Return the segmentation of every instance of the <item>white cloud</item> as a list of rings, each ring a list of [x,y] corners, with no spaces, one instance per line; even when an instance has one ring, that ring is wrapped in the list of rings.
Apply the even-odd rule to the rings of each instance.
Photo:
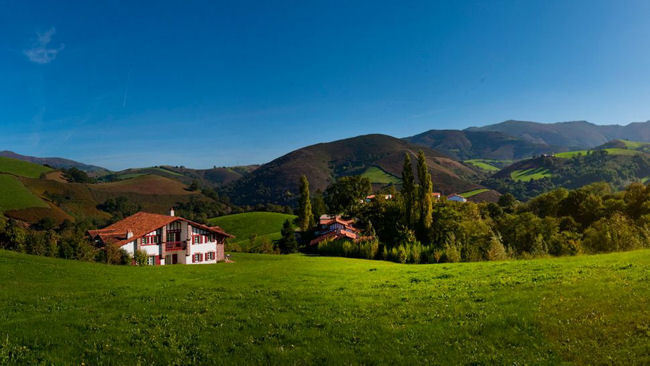
[[[40,64],[45,64],[49,63],[55,59],[58,53],[64,49],[64,44],[61,44],[57,47],[53,47],[49,46],[53,36],[56,32],[55,28],[53,27],[43,33],[37,32],[37,37],[34,41],[31,48],[24,50],[23,52],[28,58],[32,62]]]

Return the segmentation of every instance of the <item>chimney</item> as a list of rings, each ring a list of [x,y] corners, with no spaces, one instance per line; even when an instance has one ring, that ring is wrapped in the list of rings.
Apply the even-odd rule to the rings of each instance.
[[[171,208],[170,211],[169,216],[173,216],[171,217],[175,216],[175,213],[173,208]]]
[[[132,230],[128,230],[127,233],[127,239],[129,239],[134,236],[133,232]]]

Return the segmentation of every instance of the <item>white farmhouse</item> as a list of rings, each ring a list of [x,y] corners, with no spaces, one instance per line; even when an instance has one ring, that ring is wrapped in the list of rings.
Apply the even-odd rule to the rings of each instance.
[[[209,264],[225,260],[225,239],[234,237],[217,226],[206,226],[180,217],[176,217],[172,208],[169,215],[163,215],[144,212],[139,212],[102,229],[87,231],[98,247],[113,245],[123,249],[133,256],[136,250],[147,252],[149,265],[187,264]]]

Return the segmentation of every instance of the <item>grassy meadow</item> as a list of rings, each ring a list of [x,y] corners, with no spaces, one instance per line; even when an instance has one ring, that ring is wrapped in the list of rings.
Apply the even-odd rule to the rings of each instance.
[[[458,194],[461,196],[465,198],[469,198],[485,192],[489,191],[489,189],[483,188],[479,189],[478,189]]]
[[[643,154],[642,151],[635,150],[627,148],[607,148],[605,149],[601,149],[606,151],[611,155],[634,155]],[[559,153],[555,154],[556,157],[561,158],[570,158],[574,157],[578,155],[586,155],[590,151],[598,151],[596,150],[579,150],[577,151],[572,151]]]
[[[192,364],[312,364],[317,363],[360,364],[562,364],[650,364],[650,250],[621,253],[524,261],[426,265],[407,265],[378,261],[296,255],[233,254],[236,263],[194,266],[128,267],[69,261],[0,251],[0,364]]]
[[[393,175],[388,173],[381,169],[375,166],[373,166],[366,169],[366,170],[360,175],[369,179],[371,183],[376,184],[401,184],[401,179]]]
[[[245,213],[229,215],[213,218],[208,221],[212,225],[217,225],[221,227],[229,233],[236,237],[227,241],[232,244],[236,244],[243,249],[248,249],[250,245],[250,236],[254,234],[260,237],[267,237],[272,240],[278,240],[281,236],[281,230],[283,223],[287,220],[293,220],[297,217],[294,215],[271,212],[249,212]]]
[[[496,172],[500,170],[500,168],[492,164],[497,161],[494,161],[486,159],[469,159],[471,160],[466,160],[463,162],[470,164],[483,170],[489,172]]]
[[[37,178],[43,173],[53,170],[42,165],[33,163],[11,158],[0,157],[0,172],[5,173],[21,176],[33,178]]]
[[[46,203],[27,189],[17,178],[11,175],[4,174],[0,174],[0,212],[11,210],[21,209],[35,207],[48,207]]]

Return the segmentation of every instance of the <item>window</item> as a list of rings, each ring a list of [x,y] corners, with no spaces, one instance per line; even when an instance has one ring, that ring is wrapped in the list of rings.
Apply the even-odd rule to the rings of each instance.
[[[206,253],[206,260],[214,260],[215,258],[215,252],[210,252]]]
[[[152,266],[155,265],[156,261],[155,260],[155,256],[149,256],[147,259],[147,264]]]
[[[201,236],[199,235],[193,235],[192,238],[192,244],[201,244]]]
[[[194,254],[192,258],[192,262],[194,263],[198,262],[202,262],[203,260],[203,254],[199,253],[195,254]]]

